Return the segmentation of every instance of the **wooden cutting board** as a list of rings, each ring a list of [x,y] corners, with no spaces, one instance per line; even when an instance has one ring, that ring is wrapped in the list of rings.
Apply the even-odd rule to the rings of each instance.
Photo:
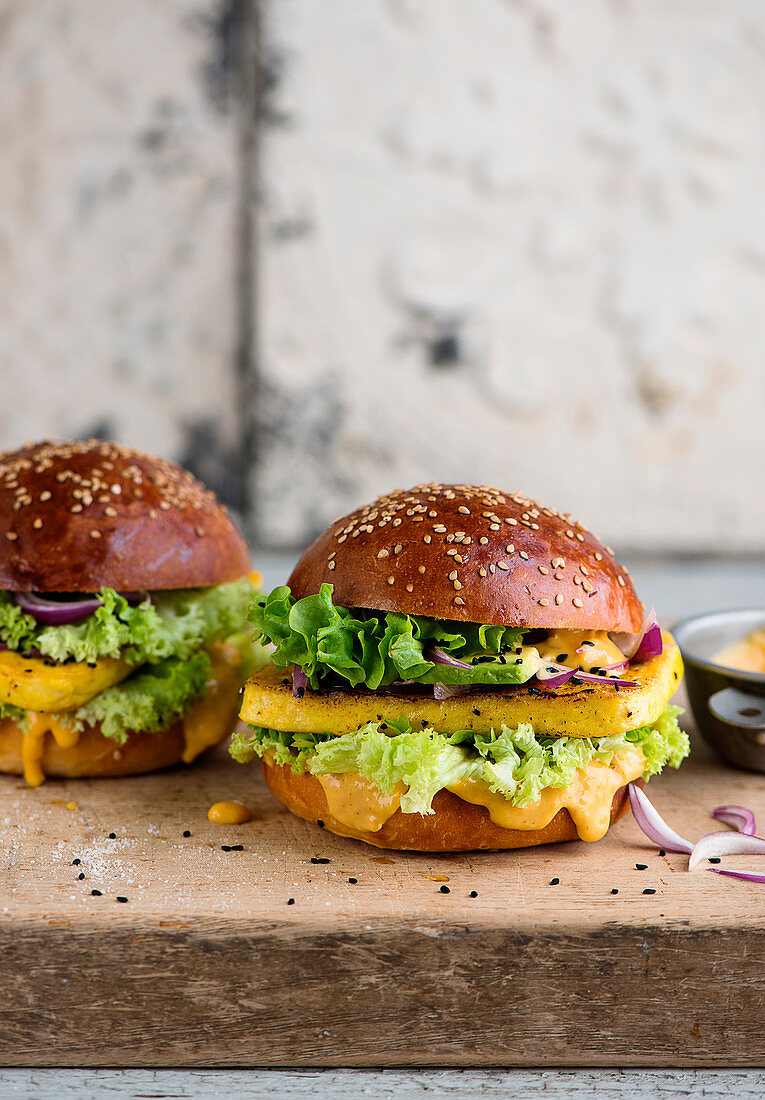
[[[334,836],[293,817],[273,801],[254,767],[239,767],[221,750],[204,764],[132,780],[50,782],[34,791],[10,776],[0,778],[0,828],[3,856],[0,904],[0,1063],[7,1065],[288,1066],[762,1065],[765,1061],[765,888],[687,869],[687,856],[658,854],[627,817],[598,844],[574,843],[513,852],[441,856],[387,853]],[[708,810],[724,802],[752,806],[765,829],[765,777],[728,769],[697,744],[691,762],[650,783],[649,794],[677,830],[694,839],[713,827]],[[253,809],[253,821],[233,828],[209,825],[205,813],[213,800],[240,797]]]

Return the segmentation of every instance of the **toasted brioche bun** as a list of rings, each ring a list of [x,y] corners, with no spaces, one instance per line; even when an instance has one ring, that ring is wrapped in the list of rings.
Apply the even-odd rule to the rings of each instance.
[[[604,545],[574,519],[518,496],[486,486],[428,484],[392,492],[338,520],[314,541],[296,564],[288,583],[296,599],[317,592],[324,581],[334,584],[333,602],[339,606],[395,611],[444,619],[534,628],[585,629],[637,632],[643,621],[643,609],[628,574]]]
[[[289,766],[280,766],[264,758],[261,762],[263,774],[271,791],[293,814],[313,823],[322,821],[325,828],[338,835],[355,838],[377,847],[432,852],[450,852],[486,849],[511,849],[579,839],[576,828],[567,810],[561,809],[544,829],[532,830],[505,829],[492,822],[485,808],[465,801],[447,790],[440,790],[432,801],[433,814],[404,813],[399,809],[387,820],[379,831],[355,830],[340,822],[330,814],[324,791],[318,779],[309,773],[295,774]],[[625,786],[618,789],[612,799],[611,824],[629,810],[628,792]]]
[[[241,577],[249,571],[249,554],[243,537],[210,491],[177,464],[114,444],[93,440],[82,442],[43,442],[0,454],[0,588],[13,591],[87,592],[109,587],[124,591],[213,586]]]

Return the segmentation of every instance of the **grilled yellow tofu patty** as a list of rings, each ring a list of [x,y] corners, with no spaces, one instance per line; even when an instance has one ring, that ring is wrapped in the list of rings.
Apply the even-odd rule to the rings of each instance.
[[[439,701],[430,695],[357,692],[350,688],[323,693],[306,692],[302,699],[292,699],[291,674],[270,664],[246,682],[240,717],[249,724],[282,731],[342,734],[352,732],[367,723],[406,718],[413,729],[426,726],[447,734],[469,729],[480,732],[529,722],[539,736],[605,736],[648,725],[658,719],[682,677],[681,653],[671,634],[663,632],[664,649],[661,655],[646,663],[630,666],[623,674],[625,680],[638,682],[636,688],[572,681],[555,691],[546,691],[538,681],[505,690],[489,689]]]

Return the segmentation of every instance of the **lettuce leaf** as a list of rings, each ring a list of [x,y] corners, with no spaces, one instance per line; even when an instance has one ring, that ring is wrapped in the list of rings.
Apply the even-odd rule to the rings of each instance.
[[[0,703],[0,720],[10,719],[26,730],[28,721],[28,711],[9,703]]]
[[[301,666],[312,689],[333,673],[355,686],[362,684],[373,690],[400,680],[414,680],[422,683],[477,684],[517,684],[527,681],[540,664],[533,651],[520,649],[523,631],[503,626],[453,622],[399,613],[344,608],[332,604],[333,585],[322,584],[319,593],[296,600],[287,586],[279,586],[270,593],[256,597],[247,615],[261,638],[275,647],[271,658],[278,667]],[[472,663],[466,669],[428,661],[424,651],[432,644],[456,659]]]
[[[170,657],[156,664],[145,666],[125,680],[101,692],[76,710],[61,713],[57,716],[62,723],[78,731],[89,725],[100,724],[103,735],[123,745],[130,731],[159,732],[180,718],[205,691],[205,685],[211,674],[211,665],[207,652],[199,651],[189,658]]]
[[[611,737],[536,737],[529,723],[484,734],[467,731],[445,736],[432,729],[412,730],[401,723],[369,723],[354,733],[341,735],[284,733],[259,727],[237,731],[232,740],[230,754],[241,763],[272,752],[277,763],[290,765],[294,771],[316,774],[358,772],[388,794],[401,780],[408,788],[401,801],[402,812],[432,813],[432,797],[441,789],[468,777],[482,780],[518,807],[536,801],[545,788],[565,788],[574,780],[577,770],[596,760],[609,764],[615,754],[637,744],[647,758],[643,778],[659,773],[666,764],[677,767],[689,752],[688,738],[676,722],[680,708],[670,704],[654,724]]]
[[[103,589],[100,594],[104,603],[87,620],[72,626],[44,626],[19,608],[10,593],[0,590],[0,640],[11,649],[37,652],[56,661],[92,661],[104,656],[118,657],[122,653],[131,664],[154,663],[169,657],[187,658],[206,643],[242,630],[248,604],[257,590],[247,577],[211,588],[151,592],[151,602],[134,606],[112,589]]]

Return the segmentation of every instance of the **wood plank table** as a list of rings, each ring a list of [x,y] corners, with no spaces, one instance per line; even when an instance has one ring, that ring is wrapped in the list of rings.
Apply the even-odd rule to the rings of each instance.
[[[329,834],[290,815],[270,797],[255,767],[236,766],[221,749],[204,764],[124,781],[52,781],[33,791],[13,777],[0,777],[0,837],[4,859],[0,887],[0,1065],[245,1066],[748,1066],[765,1064],[765,891],[702,870],[689,875],[685,855],[658,855],[628,817],[597,844],[572,843],[513,852],[442,856],[387,853]],[[728,769],[699,745],[683,769],[650,782],[649,794],[675,827],[693,839],[713,827],[708,810],[721,803],[749,804],[765,822],[765,777]],[[253,821],[233,828],[210,825],[205,814],[213,800],[240,797],[254,809]]]

